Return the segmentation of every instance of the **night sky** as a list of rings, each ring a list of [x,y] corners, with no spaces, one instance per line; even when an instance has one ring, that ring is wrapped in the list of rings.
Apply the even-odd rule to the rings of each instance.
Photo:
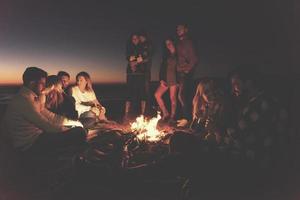
[[[200,61],[196,71],[196,77],[209,76],[224,76],[232,67],[242,64],[257,64],[262,66],[266,71],[281,72],[280,66],[286,61],[287,55],[288,15],[290,7],[284,1],[256,0],[246,2],[238,0],[221,0],[183,1],[176,3],[172,1],[146,1],[127,1],[115,3],[101,3],[101,1],[83,1],[79,2],[62,0],[58,1],[46,0],[40,1],[26,0],[22,1],[1,0],[0,7],[0,83],[20,83],[22,74],[26,66],[39,66],[51,74],[55,74],[60,70],[68,71],[73,78],[79,71],[86,71],[91,74],[93,81],[101,83],[124,82],[126,65],[125,52],[125,46],[130,33],[142,29],[146,30],[149,34],[154,46],[154,60],[152,68],[152,79],[157,81],[159,65],[161,61],[161,49],[164,38],[175,35],[176,24],[183,22],[189,25],[192,38],[196,41],[198,54]]]

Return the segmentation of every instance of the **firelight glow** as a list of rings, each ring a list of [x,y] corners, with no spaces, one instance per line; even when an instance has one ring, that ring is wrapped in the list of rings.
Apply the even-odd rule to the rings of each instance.
[[[164,135],[164,132],[157,129],[157,124],[161,117],[160,113],[158,112],[156,117],[152,118],[149,120],[147,120],[142,114],[141,116],[136,118],[136,121],[131,124],[131,130],[132,130],[137,133],[137,136],[139,140],[143,140],[151,142],[156,142],[160,140]]]

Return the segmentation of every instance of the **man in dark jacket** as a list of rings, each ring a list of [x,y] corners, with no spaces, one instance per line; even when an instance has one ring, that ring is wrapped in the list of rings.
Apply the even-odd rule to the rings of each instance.
[[[152,48],[152,44],[150,40],[149,39],[148,35],[145,31],[141,31],[139,34],[139,37],[142,55],[143,60],[142,64],[144,65],[145,71],[145,92],[146,96],[147,106],[149,109],[150,95],[150,89],[151,75],[152,57],[153,53]]]
[[[177,27],[176,31],[177,31],[178,40],[176,45],[178,58],[178,65],[177,70],[178,74],[179,88],[178,96],[182,109],[184,119],[180,120],[179,124],[184,125],[187,123],[187,120],[190,116],[189,109],[189,105],[191,104],[188,100],[188,94],[187,92],[192,80],[194,72],[194,70],[198,60],[195,50],[193,42],[188,37],[188,29],[187,25],[182,24],[178,24]]]

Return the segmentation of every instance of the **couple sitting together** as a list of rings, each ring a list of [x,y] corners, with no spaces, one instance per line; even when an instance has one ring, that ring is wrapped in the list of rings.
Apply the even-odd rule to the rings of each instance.
[[[69,74],[65,72],[59,72],[58,76],[52,75],[47,77],[46,85],[46,89],[42,91],[41,99],[44,101],[47,109],[54,113],[65,116],[71,119],[79,119],[85,125],[91,125],[95,122],[108,122],[108,121],[105,115],[105,109],[98,100],[92,87],[92,82],[89,74],[85,72],[81,72],[76,75],[76,85],[68,88],[68,83],[70,78]]]

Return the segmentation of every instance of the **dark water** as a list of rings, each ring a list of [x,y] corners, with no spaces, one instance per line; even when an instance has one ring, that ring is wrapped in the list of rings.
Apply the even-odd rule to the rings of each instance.
[[[7,104],[12,97],[16,94],[19,89],[19,86],[0,86],[0,104]]]

